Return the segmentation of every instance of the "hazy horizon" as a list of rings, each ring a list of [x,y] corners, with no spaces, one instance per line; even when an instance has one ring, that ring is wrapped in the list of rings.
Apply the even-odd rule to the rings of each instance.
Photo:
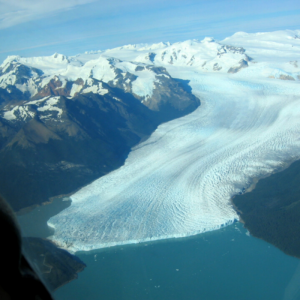
[[[215,0],[208,2],[192,0],[186,1],[166,1],[162,3],[156,0],[152,1],[139,1],[133,0],[124,2],[117,0],[106,2],[97,0],[35,1],[37,0],[11,1],[1,0],[0,5],[0,29],[2,40],[0,47],[0,58],[1,62],[9,55],[34,56],[52,55],[55,51],[69,56],[93,50],[103,50],[129,44],[168,42],[172,43],[189,39],[202,39],[206,36],[221,40],[241,30],[249,33],[293,29],[299,29],[300,5],[298,1],[290,0],[283,3],[279,1],[254,1],[248,3],[229,0],[223,1]]]

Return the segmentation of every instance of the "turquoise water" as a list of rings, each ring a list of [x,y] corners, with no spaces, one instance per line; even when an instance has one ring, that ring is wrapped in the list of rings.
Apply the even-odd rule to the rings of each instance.
[[[86,263],[87,268],[79,274],[77,279],[58,289],[54,295],[56,300],[86,300],[104,299],[109,300],[179,300],[212,299],[225,300],[229,299],[274,300],[281,299],[285,300],[300,299],[300,260],[286,255],[276,248],[265,242],[247,235],[247,232],[239,222],[219,230],[181,239],[172,239],[150,243],[114,247],[92,252],[76,254]]]

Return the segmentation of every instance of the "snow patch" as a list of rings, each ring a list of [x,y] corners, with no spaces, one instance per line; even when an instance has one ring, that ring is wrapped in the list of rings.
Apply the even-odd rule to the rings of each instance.
[[[41,112],[48,111],[56,111],[58,112],[57,117],[60,118],[61,118],[63,111],[62,109],[56,106],[58,104],[59,100],[60,97],[58,96],[56,97],[52,97],[45,101],[44,105],[38,108],[38,111],[43,111]]]
[[[132,92],[137,95],[141,97],[151,97],[153,93],[154,86],[154,82],[156,81],[155,73],[152,71],[148,70],[144,70],[141,72],[139,72],[139,76],[136,80],[132,81]]]
[[[91,92],[97,94],[104,95],[108,93],[109,92],[108,89],[103,88],[103,86],[101,82],[99,84],[95,84],[82,90],[82,93],[89,93]]]
[[[9,121],[17,119],[16,114],[15,116],[15,112],[19,109],[19,106],[15,106],[12,110],[4,112],[3,117],[4,118],[7,120],[9,120]]]
[[[24,104],[25,105],[39,105],[43,102],[50,98],[50,96],[47,96],[43,98],[42,99],[30,101]]]
[[[70,92],[70,96],[73,97],[74,97],[75,94],[78,93],[82,90],[83,86],[81,85],[79,85],[75,83],[73,83],[72,88]]]
[[[4,112],[3,117],[4,118],[10,121],[20,119],[23,121],[26,121],[27,117],[28,118],[32,119],[34,117],[35,113],[30,111],[27,106],[15,106],[12,110]]]

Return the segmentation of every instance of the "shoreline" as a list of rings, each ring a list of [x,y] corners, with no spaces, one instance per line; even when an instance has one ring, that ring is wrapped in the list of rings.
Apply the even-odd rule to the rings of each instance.
[[[48,201],[42,202],[41,204],[37,204],[27,207],[24,208],[14,213],[18,216],[22,216],[27,214],[31,212],[35,209],[39,207],[42,207],[48,205],[53,204],[54,201],[65,198],[69,198],[70,195],[74,194],[77,190],[76,191],[68,194],[63,194],[55,196],[49,198]],[[67,200],[63,200],[61,201],[65,201]],[[70,200],[71,202],[71,199]]]
[[[185,238],[201,234],[207,232],[214,231],[225,227],[235,222],[235,221],[230,222],[230,224],[222,224],[219,226],[212,228],[208,230],[200,230],[196,232],[190,233],[186,235],[181,235],[183,234],[177,236],[149,238],[142,241],[133,241],[110,243],[106,245],[102,245],[101,247],[93,248],[85,250],[72,250],[56,241],[48,238],[52,235],[42,236],[53,243],[58,247],[67,251],[71,253],[85,253],[93,251],[99,251],[99,249],[103,249],[108,248],[125,245],[140,244],[164,240],[183,238]],[[255,235],[252,231],[246,224],[246,222],[243,217],[244,211],[240,208],[238,208],[234,202],[234,199],[238,196],[242,196],[246,194],[251,193],[255,189],[257,185],[261,180],[282,172],[287,169],[295,162],[300,161],[300,158],[295,160],[288,160],[287,162],[283,162],[280,166],[274,169],[271,173],[255,177],[251,179],[251,182],[242,194],[236,194],[230,198],[230,202],[233,208],[237,212],[238,218],[235,220],[240,222],[249,232],[253,236],[261,239],[270,243],[270,242],[265,239]],[[21,214],[16,214],[20,217],[24,216],[31,213],[36,210],[43,207],[56,202],[59,207],[59,211],[51,214],[47,220],[44,220],[44,224],[47,226],[48,230],[53,232],[55,230],[47,224],[48,219],[52,216],[56,215],[61,211],[66,208],[65,203],[71,205],[71,200],[69,196],[74,193],[70,193],[68,194],[64,194],[49,198],[50,200],[34,207],[30,210]],[[67,201],[63,198],[68,198],[68,201]]]
[[[93,248],[84,250],[83,249],[77,250],[72,250],[72,248],[61,245],[58,241],[50,239],[49,240],[58,247],[58,248],[63,249],[71,253],[76,255],[79,253],[89,253],[94,251],[98,251],[102,249],[112,248],[121,246],[134,245],[148,243],[164,241],[176,239],[176,240],[180,239],[184,239],[196,236],[203,234],[220,230],[234,224],[234,223],[238,222],[238,218],[233,220],[227,222],[227,223],[219,225],[215,227],[210,228],[207,230],[199,230],[197,231],[184,234],[178,234],[171,236],[162,236],[156,237],[146,238],[142,240],[130,240],[122,242],[113,242],[100,245],[91,246],[95,248]]]
[[[231,200],[232,205],[239,214],[240,221],[253,237],[263,240],[271,244],[283,252],[287,255],[300,259],[300,238],[298,233],[300,228],[298,222],[300,210],[299,200],[300,196],[300,191],[298,183],[300,178],[300,159],[295,159],[282,164],[281,168],[277,168],[267,176],[258,177],[256,183],[253,182],[250,189],[239,195],[235,195]]]
[[[20,216],[25,215],[29,213],[35,209],[43,206],[52,204],[55,200],[63,198],[68,198],[71,200],[70,196],[76,193],[81,189],[89,185],[100,178],[116,170],[115,168],[115,170],[111,170],[111,171],[105,174],[100,177],[95,179],[88,183],[83,186],[79,187],[71,192],[66,194],[61,194],[47,198],[49,199],[45,201],[40,204],[36,204],[26,207],[14,212],[17,216]],[[151,135],[152,134],[142,137],[142,138],[137,145],[133,146],[128,154],[128,156],[130,152],[134,150],[133,148],[137,147],[148,139]],[[117,169],[121,167],[125,164],[125,160],[124,163],[120,166]]]

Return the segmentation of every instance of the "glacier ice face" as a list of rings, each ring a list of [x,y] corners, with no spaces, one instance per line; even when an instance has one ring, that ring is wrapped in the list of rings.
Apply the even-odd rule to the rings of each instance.
[[[176,78],[190,79],[194,94],[202,99],[202,105],[194,112],[187,116],[161,125],[148,140],[135,147],[122,167],[95,181],[71,196],[72,202],[71,206],[49,220],[47,224],[56,230],[51,239],[61,246],[71,251],[90,250],[114,245],[166,238],[187,236],[219,228],[234,221],[238,217],[230,202],[231,197],[250,185],[253,178],[266,175],[299,157],[300,149],[300,86],[297,82],[285,81],[274,82],[270,79],[260,80],[231,77],[225,74],[211,75],[174,68],[167,69]]]

